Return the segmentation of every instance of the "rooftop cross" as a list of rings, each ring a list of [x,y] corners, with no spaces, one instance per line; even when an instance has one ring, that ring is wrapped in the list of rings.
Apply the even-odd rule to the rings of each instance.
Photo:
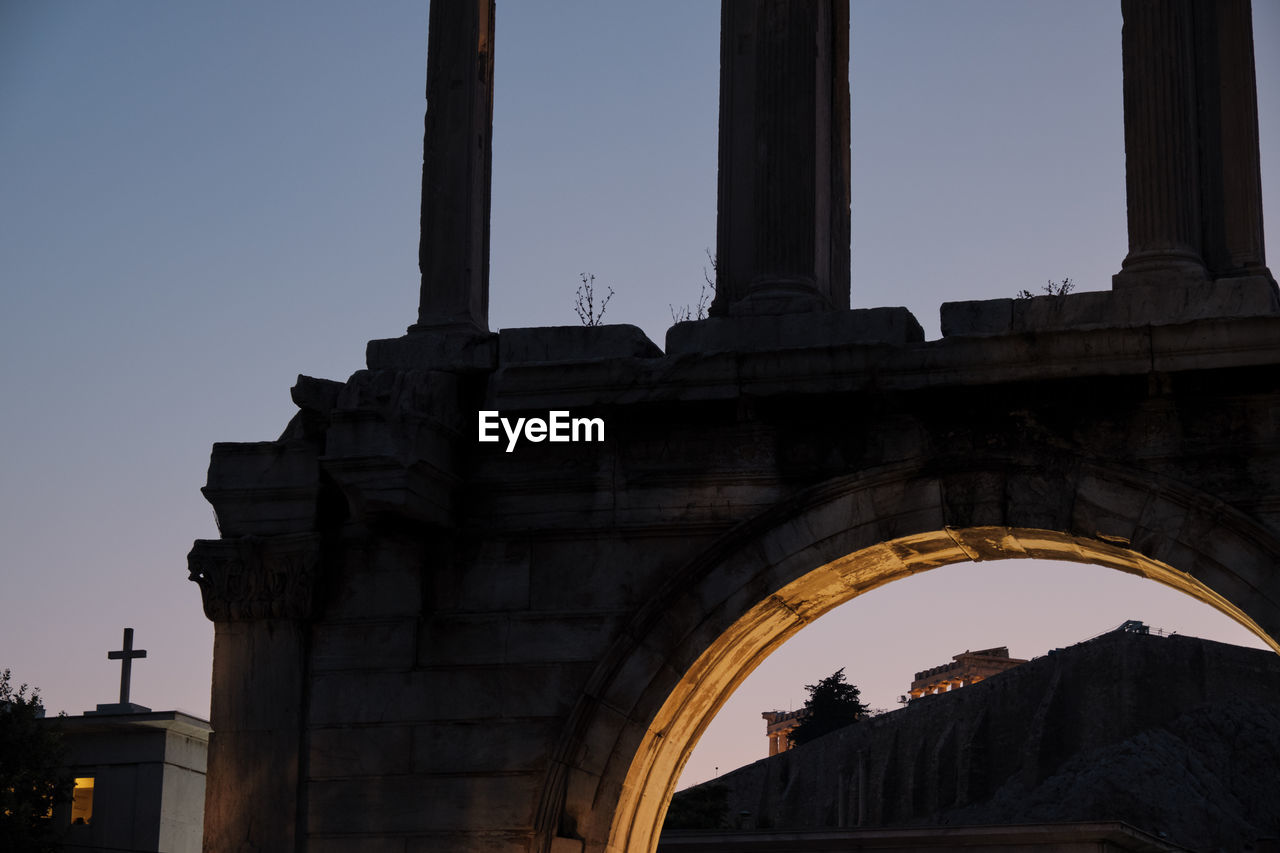
[[[133,650],[133,628],[125,628],[123,632],[123,650],[108,651],[108,660],[122,660],[121,668],[120,693],[119,704],[128,706],[129,700],[132,659],[145,658],[147,654],[146,650]]]

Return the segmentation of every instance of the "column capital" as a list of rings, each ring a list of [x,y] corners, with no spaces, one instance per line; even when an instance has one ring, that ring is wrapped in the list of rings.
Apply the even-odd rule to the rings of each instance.
[[[302,621],[312,618],[315,612],[317,579],[320,572],[321,555],[320,538],[316,533],[267,538],[251,536],[219,540],[197,540],[188,556],[189,578],[200,586],[206,617],[215,622],[225,622],[279,619]]]

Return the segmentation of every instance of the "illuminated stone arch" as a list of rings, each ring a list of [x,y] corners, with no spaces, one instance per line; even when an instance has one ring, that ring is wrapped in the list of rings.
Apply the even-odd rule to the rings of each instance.
[[[901,577],[958,562],[1026,558],[1097,564],[1145,577],[1178,589],[1232,617],[1280,652],[1280,605],[1273,568],[1280,563],[1280,538],[1217,499],[1155,474],[1085,461],[1005,458],[893,466],[823,483],[741,525],[675,577],[634,620],[599,668],[567,731],[538,814],[548,838],[567,826],[585,840],[587,850],[648,851],[655,847],[665,811],[687,757],[720,707],[759,663],[802,628],[837,605]]]

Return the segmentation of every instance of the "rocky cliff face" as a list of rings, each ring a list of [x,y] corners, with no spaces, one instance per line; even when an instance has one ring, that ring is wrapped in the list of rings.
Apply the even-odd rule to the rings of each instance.
[[[702,787],[724,785],[725,821],[737,828],[798,828],[1012,823],[1118,819],[1188,847],[1204,850],[1237,849],[1259,838],[1280,833],[1280,655],[1196,639],[1115,633],[1056,652],[971,687],[915,700],[907,707],[833,733],[807,745],[744,767]]]

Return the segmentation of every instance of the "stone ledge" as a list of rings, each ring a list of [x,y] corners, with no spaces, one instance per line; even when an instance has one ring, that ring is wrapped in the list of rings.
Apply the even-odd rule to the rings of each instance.
[[[597,406],[739,399],[744,394],[768,396],[860,391],[870,389],[907,391],[1096,376],[1146,375],[1154,369],[1166,372],[1270,366],[1280,363],[1280,316],[1271,316],[1201,321],[1177,325],[1068,330],[1004,335],[958,336],[909,345],[849,345],[741,353],[730,352],[674,354],[662,359],[598,361],[571,365],[522,365],[502,371],[488,387],[485,407],[499,409],[581,409]]]
[[[1041,332],[1181,324],[1199,320],[1236,318],[1280,315],[1280,300],[1275,283],[1263,277],[1250,277],[1190,285],[1132,286],[1121,290],[1086,292],[1063,295],[944,303],[941,307],[941,326],[943,337],[1002,335]]]
[[[366,366],[372,370],[387,369],[400,370],[419,369],[454,372],[488,372],[497,368],[498,338],[497,334],[458,330],[424,330],[411,332],[399,338],[373,340],[368,342],[366,350]]]
[[[746,352],[859,344],[903,344],[924,342],[923,329],[907,308],[896,307],[760,316],[719,317],[678,323],[668,330],[666,340],[668,354],[723,352]]]
[[[534,327],[503,329],[499,333],[498,358],[500,364],[582,361],[615,358],[659,358],[664,354],[638,327],[628,324],[611,325]]]

